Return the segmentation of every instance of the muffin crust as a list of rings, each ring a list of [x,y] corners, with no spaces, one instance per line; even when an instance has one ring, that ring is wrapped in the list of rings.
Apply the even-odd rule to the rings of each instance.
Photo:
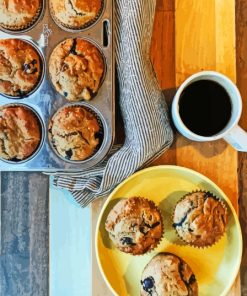
[[[198,285],[195,276],[192,271],[188,264],[178,257],[172,254],[168,253],[160,253],[152,258],[150,262],[146,266],[143,271],[141,281],[141,296],[198,296]]]
[[[124,199],[118,202],[110,212],[105,223],[105,227],[108,232],[111,239],[116,247],[121,251],[135,255],[140,255],[156,247],[161,238],[163,233],[162,220],[160,213],[153,202],[143,198],[137,197],[131,197],[133,198]]]
[[[220,200],[215,197],[209,192],[204,192],[198,191],[187,195],[177,204],[174,213],[173,226],[175,227],[178,234],[184,241],[192,245],[199,247],[209,246],[213,244],[219,240],[224,234],[227,222],[227,211]]]
[[[90,100],[97,91],[100,85],[104,70],[104,62],[101,54],[95,46],[88,41],[77,38],[75,39],[68,39],[59,44],[52,53],[49,62],[49,69],[51,80],[56,90],[70,101]]]
[[[41,9],[41,4],[42,6],[41,0],[0,0],[0,25],[8,29],[18,30],[19,29],[24,29],[29,26],[32,22],[36,20],[39,14],[39,10]]]
[[[98,122],[95,116],[84,108],[79,106],[72,106],[70,107],[66,107],[62,109],[58,113],[54,115],[49,125],[49,132],[50,140],[53,146],[61,156],[69,160],[73,160],[78,161],[84,160],[93,155],[97,147],[100,143],[97,133],[101,130]]]
[[[41,75],[41,69],[40,58],[38,53],[34,47],[28,43],[19,39],[0,39],[0,65],[1,63],[0,72],[0,92],[7,95],[13,96],[22,97],[26,95],[34,89],[37,85],[39,81]]]
[[[10,107],[0,108],[0,157],[7,160],[13,160],[17,161],[26,159],[35,152],[39,145],[41,140],[41,134],[40,123],[38,119],[34,113],[29,109],[23,106],[8,106]]]
[[[80,29],[87,26],[91,24],[92,21],[96,20],[102,10],[103,4],[103,0],[89,0],[91,1],[83,0],[50,0],[50,9],[52,15],[59,24],[67,28],[76,29]]]

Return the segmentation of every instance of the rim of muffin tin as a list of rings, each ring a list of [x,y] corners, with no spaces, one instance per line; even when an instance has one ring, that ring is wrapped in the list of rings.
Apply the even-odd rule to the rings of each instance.
[[[51,56],[56,48],[61,44],[67,40],[72,39],[72,40],[77,39],[81,39],[87,41],[96,47],[99,51],[103,59],[104,68],[101,80],[97,91],[94,94],[93,93],[91,98],[88,102],[92,101],[96,96],[97,98],[98,93],[104,82],[106,77],[107,71],[107,59],[105,55],[101,46],[94,40],[88,37],[66,37],[66,38],[56,44],[50,53],[47,59],[47,64],[48,64],[47,68],[48,70],[48,74],[47,76],[51,84],[54,91],[61,96],[66,99],[67,102],[71,104],[75,103],[84,102],[86,101],[87,102],[87,100],[83,99],[83,98],[77,101],[72,101],[68,100],[66,96],[65,96],[57,90],[55,86],[52,81],[51,75],[49,69],[50,60]]]
[[[91,161],[99,156],[103,150],[106,144],[108,136],[108,131],[106,122],[103,115],[102,114],[97,108],[85,102],[72,102],[74,103],[66,104],[61,107],[51,115],[49,121],[47,125],[47,130],[48,140],[49,146],[54,153],[58,157],[62,160],[68,163],[75,164],[83,164],[87,162]],[[102,131],[102,141],[100,142],[98,146],[99,146],[93,154],[87,158],[83,160],[71,160],[66,158],[59,154],[57,150],[52,143],[52,139],[49,131],[50,127],[51,120],[57,115],[65,108],[69,108],[78,107],[82,107],[86,109],[86,110],[94,115],[98,122],[100,127],[100,131]]]
[[[25,163],[34,159],[38,154],[42,148],[44,144],[46,136],[46,132],[45,125],[41,117],[38,112],[38,111],[35,110],[35,108],[29,105],[21,103],[9,103],[11,104],[7,104],[0,106],[0,110],[10,107],[23,107],[32,111],[38,120],[40,128],[41,137],[40,142],[38,146],[34,152],[29,156],[26,158],[22,160],[10,160],[0,157],[0,160],[6,163],[11,164],[15,164],[17,165]]]
[[[24,33],[29,31],[33,29],[43,17],[45,13],[46,5],[45,0],[41,0],[41,6],[39,12],[38,10],[37,16],[35,20],[31,21],[25,26],[22,26],[25,28],[21,29],[19,28],[14,29],[14,26],[6,26],[2,24],[0,24],[0,30],[6,33],[11,34],[16,34],[16,35]]]
[[[64,31],[66,31],[72,33],[77,33],[85,31],[97,24],[102,17],[105,11],[106,7],[106,1],[108,0],[101,0],[102,3],[100,11],[95,18],[88,22],[82,26],[78,28],[73,28],[72,26],[66,25],[62,23],[54,16],[52,7],[51,6],[51,1],[49,0],[49,13],[52,19],[57,26]]]
[[[37,45],[31,40],[28,40],[24,38],[14,37],[12,38],[4,38],[5,40],[12,39],[17,39],[27,43],[33,47],[36,51],[39,56],[40,60],[41,72],[38,82],[33,89],[29,92],[22,96],[13,96],[0,92],[1,95],[9,99],[21,100],[29,97],[37,91],[40,87],[44,79],[46,71],[46,64],[44,55]]]

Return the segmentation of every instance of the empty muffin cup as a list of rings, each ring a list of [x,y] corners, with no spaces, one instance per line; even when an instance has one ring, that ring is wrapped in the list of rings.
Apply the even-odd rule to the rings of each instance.
[[[23,98],[29,96],[37,90],[41,83],[43,79],[44,75],[44,62],[43,55],[35,45],[29,41],[24,40],[20,39],[0,39],[0,61],[1,65],[0,80],[0,93],[5,96],[9,98],[13,98],[18,99]]]
[[[11,163],[22,163],[28,161],[32,159],[37,155],[41,148],[44,140],[44,127],[43,122],[38,113],[32,108],[26,105],[22,104],[9,104],[0,107],[0,157],[3,161]]]
[[[11,33],[19,33],[27,31],[33,28],[37,23],[43,13],[44,7],[44,0],[20,0],[14,5],[6,5],[6,1],[1,1],[0,4],[0,15],[1,13],[0,28],[4,31]]]
[[[89,1],[85,0],[77,1],[73,0],[69,1],[61,0],[49,0],[49,7],[51,16],[55,23],[62,29],[66,31],[73,32],[77,32],[85,30],[94,25],[98,21],[102,14],[104,10],[105,2],[104,0],[93,0]]]
[[[104,130],[102,120],[98,112],[92,107],[90,107],[84,104],[76,104],[72,105],[67,105],[61,108],[54,114],[49,123],[49,131],[48,129],[49,141],[52,148],[59,157],[68,162],[83,162],[95,156],[96,156],[102,145],[104,140]]]

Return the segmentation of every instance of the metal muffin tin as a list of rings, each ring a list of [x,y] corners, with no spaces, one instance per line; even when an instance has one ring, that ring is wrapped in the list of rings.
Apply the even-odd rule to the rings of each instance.
[[[43,6],[39,20],[29,29],[19,32],[8,31],[5,29],[0,30],[0,39],[15,38],[30,42],[41,52],[41,60],[44,59],[44,74],[42,80],[38,86],[36,91],[31,92],[27,97],[21,98],[14,98],[0,94],[0,106],[12,104],[23,104],[37,112],[45,128],[43,131],[44,141],[39,150],[33,156],[26,160],[19,162],[15,162],[5,161],[0,158],[0,170],[5,171],[40,171],[53,172],[60,171],[77,172],[94,166],[102,161],[108,153],[113,143],[115,131],[115,95],[113,37],[112,31],[113,25],[113,0],[105,0],[102,13],[98,20],[82,31],[75,31],[73,32],[63,29],[56,24],[50,14],[48,1],[44,1]],[[106,68],[102,83],[96,95],[89,101],[84,101],[71,103],[58,93],[54,88],[49,77],[48,68],[49,57],[54,48],[61,42],[69,38],[83,38],[97,45],[101,51],[105,60],[105,64]],[[83,161],[71,161],[65,160],[58,156],[49,143],[48,134],[48,127],[50,118],[62,107],[66,105],[73,106],[74,104],[84,106],[90,109],[97,114],[102,123],[104,132],[104,138],[98,151],[91,157]]]

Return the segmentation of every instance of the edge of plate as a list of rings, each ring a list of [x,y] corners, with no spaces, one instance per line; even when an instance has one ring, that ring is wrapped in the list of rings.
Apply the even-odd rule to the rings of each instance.
[[[219,191],[226,201],[232,212],[240,235],[241,242],[239,246],[239,253],[242,254],[243,252],[243,242],[242,233],[238,217],[234,208],[230,200],[220,187],[216,184],[210,179],[204,175],[192,169],[180,166],[172,165],[158,165],[160,166],[155,166],[144,169],[137,172],[127,178],[116,187],[111,193],[105,202],[98,218],[95,234],[95,250],[97,262],[102,276],[105,282],[110,290],[115,296],[119,296],[113,288],[109,282],[105,275],[99,258],[98,245],[98,240],[99,228],[100,224],[104,211],[112,197],[119,189],[121,187],[130,180],[141,174],[154,170],[161,169],[166,169],[177,170],[191,173],[196,175],[204,179]],[[226,296],[232,287],[234,282],[235,281],[239,271],[241,263],[242,255],[241,255],[237,263],[237,268],[234,273],[234,276],[231,282],[219,296]]]

